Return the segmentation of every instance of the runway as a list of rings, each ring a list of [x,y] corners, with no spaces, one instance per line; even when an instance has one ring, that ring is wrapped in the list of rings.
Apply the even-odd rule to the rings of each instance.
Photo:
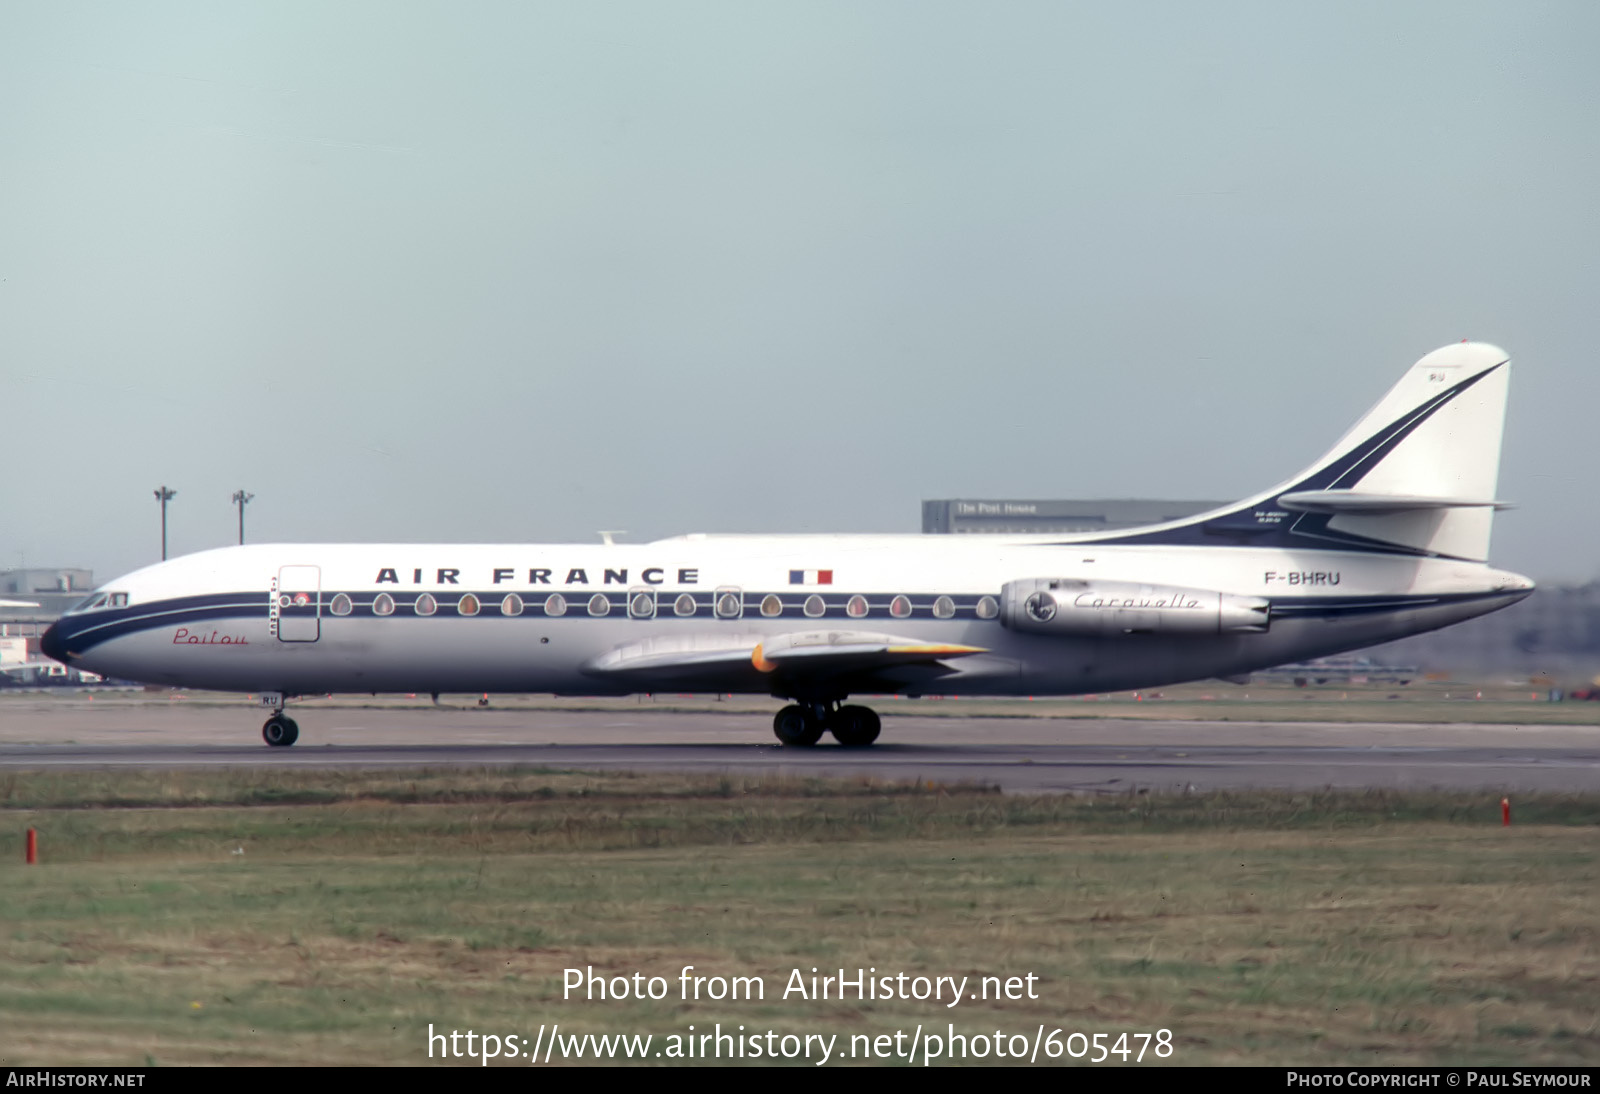
[[[766,711],[676,712],[619,706],[609,709],[494,709],[297,706],[292,712],[302,726],[299,745],[275,750],[259,742],[260,712],[244,704],[188,705],[162,700],[122,702],[8,702],[0,711],[0,769],[139,766],[496,767],[826,775],[990,785],[1012,792],[1121,793],[1170,790],[1364,788],[1600,792],[1600,727],[1281,722],[1142,721],[1101,719],[886,716],[881,743],[869,749],[844,749],[827,742],[809,750],[777,747]]]

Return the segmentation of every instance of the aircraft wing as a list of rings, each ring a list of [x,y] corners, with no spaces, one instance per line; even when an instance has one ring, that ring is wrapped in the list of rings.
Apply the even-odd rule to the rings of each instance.
[[[980,647],[946,643],[930,643],[870,632],[825,630],[772,635],[691,635],[667,636],[618,647],[590,661],[583,671],[593,676],[642,684],[650,682],[686,687],[696,681],[714,681],[747,675],[753,679],[774,674],[789,679],[866,676],[908,666],[941,671],[944,660],[988,652]]]
[[[0,665],[0,674],[18,674],[34,670],[57,668],[59,663],[48,659],[36,659],[22,662]]]

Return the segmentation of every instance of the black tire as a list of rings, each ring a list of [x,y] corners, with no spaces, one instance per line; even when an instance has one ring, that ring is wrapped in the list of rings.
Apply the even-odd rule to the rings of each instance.
[[[875,712],[863,706],[848,705],[840,708],[831,721],[830,730],[840,745],[847,747],[866,747],[874,743],[881,730],[881,721]]]
[[[811,717],[805,709],[797,705],[792,704],[780,709],[775,716],[773,724],[775,735],[784,746],[807,747],[815,745],[821,738],[823,731],[823,726]]]
[[[294,720],[274,714],[263,726],[262,735],[266,744],[273,747],[286,747],[294,745],[298,737],[298,727]]]

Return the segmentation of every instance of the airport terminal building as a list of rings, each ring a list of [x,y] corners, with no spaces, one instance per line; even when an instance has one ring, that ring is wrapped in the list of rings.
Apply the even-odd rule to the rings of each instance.
[[[79,568],[36,568],[0,571],[0,599],[31,602],[40,606],[32,614],[56,618],[87,595],[94,588],[92,571]]]
[[[1094,532],[1131,528],[1191,516],[1219,506],[1224,502],[1133,499],[1051,500],[988,499],[940,499],[922,501],[922,532],[926,534],[994,534],[1041,533],[1048,534]]]
[[[64,666],[45,662],[38,648],[38,639],[45,629],[68,609],[83,599],[94,587],[92,571],[80,568],[34,568],[0,571],[0,601],[11,601],[11,606],[0,604],[0,687],[47,683],[62,684],[78,682],[80,675]]]
[[[1600,673],[1600,581],[1581,585],[1541,585],[1529,598],[1506,609],[1441,630],[1404,639],[1361,651],[1374,659],[1414,664],[1429,672],[1504,673],[1509,676],[1547,677],[1569,686],[1591,683]]]

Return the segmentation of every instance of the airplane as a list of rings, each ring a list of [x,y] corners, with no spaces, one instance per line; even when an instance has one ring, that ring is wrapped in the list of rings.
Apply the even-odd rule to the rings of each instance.
[[[299,728],[283,711],[294,696],[338,692],[531,692],[593,696],[657,692],[756,693],[789,701],[774,715],[774,733],[783,746],[815,746],[827,732],[842,746],[869,746],[880,736],[881,718],[850,695],[1034,696],[1100,693],[1239,674],[1354,649],[1454,624],[1513,604],[1533,591],[1531,580],[1487,565],[1502,433],[1510,359],[1494,345],[1462,342],[1426,354],[1321,460],[1277,486],[1231,505],[1157,525],[1099,533],[1006,535],[686,535],[640,544],[284,544],[244,545],[204,551],[140,569],[101,587],[46,631],[41,650],[73,667],[141,683],[257,693],[271,712],[261,732],[268,746],[292,746]]]

